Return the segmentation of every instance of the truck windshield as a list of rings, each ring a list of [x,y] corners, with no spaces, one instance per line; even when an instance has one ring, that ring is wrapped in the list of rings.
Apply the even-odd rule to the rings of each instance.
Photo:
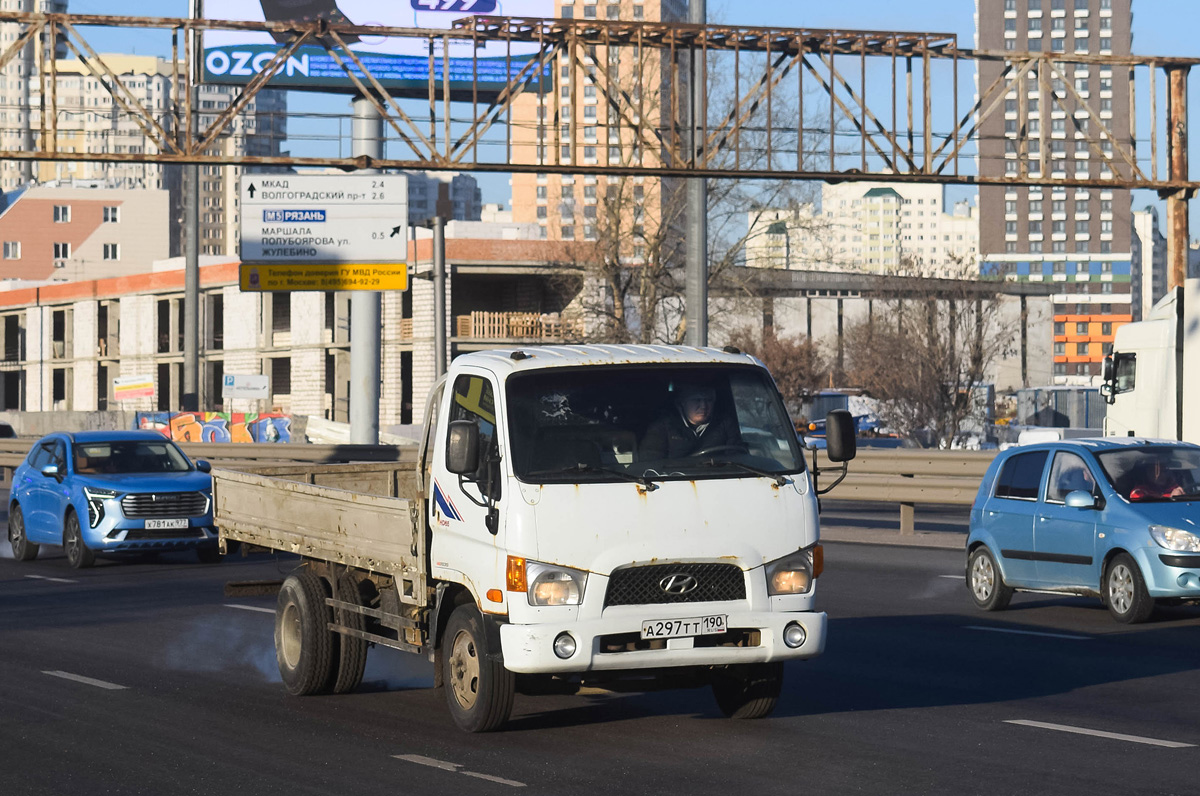
[[[1182,447],[1162,445],[1120,449],[1097,454],[1097,458],[1106,477],[1121,496],[1132,501],[1197,500],[1200,496],[1200,448]]]
[[[630,366],[607,368],[558,368],[519,373],[509,379],[506,388],[512,462],[518,479],[534,483],[599,482],[777,476],[802,472],[806,465],[793,428],[769,374],[756,366]]]

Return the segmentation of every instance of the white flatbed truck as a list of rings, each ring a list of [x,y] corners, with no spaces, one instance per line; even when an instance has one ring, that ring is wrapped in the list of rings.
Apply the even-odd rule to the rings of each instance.
[[[420,452],[389,467],[348,465],[317,467],[318,472],[267,475],[215,470],[212,490],[222,546],[236,543],[298,554],[302,562],[280,587],[275,623],[276,656],[284,685],[293,695],[348,692],[359,685],[371,643],[429,656],[455,723],[468,732],[495,730],[508,720],[516,693],[569,693],[584,684],[710,686],[724,715],[741,718],[765,717],[774,709],[783,684],[783,662],[817,656],[825,646],[827,618],[812,605],[822,565],[816,485],[773,381],[758,359],[737,352],[680,347],[595,345],[510,349],[460,355],[431,393]],[[842,464],[854,455],[852,420],[843,411],[829,417],[827,457]],[[708,394],[713,417],[704,428],[681,425],[681,395],[696,387]],[[675,448],[660,446],[664,427]],[[703,446],[684,450],[692,433]]]

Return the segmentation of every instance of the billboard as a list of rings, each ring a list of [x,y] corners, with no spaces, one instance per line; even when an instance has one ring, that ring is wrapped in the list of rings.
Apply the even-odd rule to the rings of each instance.
[[[474,15],[498,15],[520,17],[553,17],[554,0],[204,0],[201,14],[208,19],[238,21],[326,20],[354,25],[448,29],[455,20]],[[537,44],[490,42],[475,51],[470,40],[450,40],[450,53],[443,54],[441,39],[433,41],[433,70],[440,89],[443,72],[443,55],[449,55],[447,65],[452,92],[468,95],[475,83],[481,98],[496,94],[508,84],[510,75],[517,75],[537,51]],[[388,91],[400,97],[408,93],[426,95],[429,83],[430,59],[429,41],[410,37],[348,36],[345,43]],[[203,81],[211,83],[246,84],[270,62],[288,36],[254,31],[209,30],[203,33]],[[322,46],[308,44],[296,52],[272,81],[270,86],[327,91],[356,91],[354,83]],[[358,72],[351,59],[341,56],[347,67]],[[552,64],[544,71],[550,84]]]

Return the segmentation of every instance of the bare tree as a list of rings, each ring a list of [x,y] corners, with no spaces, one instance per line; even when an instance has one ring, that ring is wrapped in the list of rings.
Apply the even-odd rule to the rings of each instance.
[[[1018,331],[1001,318],[1001,297],[985,292],[981,283],[942,281],[930,285],[929,298],[887,301],[883,320],[867,321],[850,327],[845,334],[847,370],[843,378],[881,401],[878,411],[881,420],[901,434],[912,435],[926,431],[938,447],[948,447],[963,435],[972,420],[979,423],[980,389],[993,365],[1002,357],[1011,356]]]
[[[749,327],[741,327],[729,336],[730,344],[762,360],[771,373],[790,410],[796,412],[802,399],[820,390],[830,373],[830,363],[828,357],[820,345],[805,336],[778,336],[772,328],[764,329],[761,335]]]

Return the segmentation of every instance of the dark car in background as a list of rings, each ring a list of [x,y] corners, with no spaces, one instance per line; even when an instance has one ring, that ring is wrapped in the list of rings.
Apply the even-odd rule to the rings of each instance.
[[[41,545],[63,546],[72,568],[91,567],[98,553],[143,553],[193,549],[202,562],[219,561],[217,530],[213,523],[210,468],[206,461],[192,462],[180,448],[154,431],[52,433],[36,442],[22,464],[14,472],[9,504],[8,536],[15,559],[30,560],[37,556]]]

